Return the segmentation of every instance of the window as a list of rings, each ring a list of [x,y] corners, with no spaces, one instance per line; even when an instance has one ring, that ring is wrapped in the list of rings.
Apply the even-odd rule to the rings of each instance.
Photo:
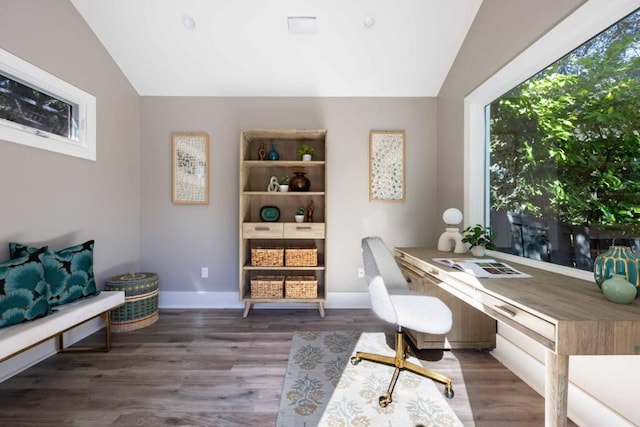
[[[559,265],[558,270],[592,270],[592,260],[615,240],[638,246],[640,215],[640,134],[637,129],[640,117],[640,12],[633,12],[640,2],[608,1],[589,2],[466,98],[465,166],[471,171],[465,175],[465,210],[470,222],[490,223],[500,234],[497,244],[501,252]]]
[[[5,51],[0,48],[0,139],[7,141],[92,160],[96,159],[95,133],[96,107],[95,97],[71,85]]]

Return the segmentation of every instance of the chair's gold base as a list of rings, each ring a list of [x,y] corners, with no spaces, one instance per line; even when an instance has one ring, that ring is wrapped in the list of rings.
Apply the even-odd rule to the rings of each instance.
[[[392,402],[392,394],[399,375],[400,371],[406,370],[428,378],[432,379],[445,385],[445,389],[444,393],[447,398],[453,398],[454,394],[450,378],[413,363],[406,361],[408,346],[405,342],[405,338],[402,329],[397,329],[395,336],[395,356],[387,356],[376,354],[361,352],[357,352],[355,356],[351,358],[351,362],[354,366],[362,360],[366,360],[395,367],[391,382],[386,393],[379,398],[379,403],[381,407],[385,407]]]

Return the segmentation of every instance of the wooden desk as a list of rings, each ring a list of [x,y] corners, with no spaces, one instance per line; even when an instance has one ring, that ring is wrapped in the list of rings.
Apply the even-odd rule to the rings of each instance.
[[[480,279],[432,261],[432,258],[447,257],[447,253],[425,248],[395,248],[395,255],[398,259],[437,280],[439,287],[499,321],[512,327],[546,347],[545,406],[545,426],[566,426],[569,360],[569,355],[640,355],[640,299],[636,299],[632,304],[624,305],[609,302],[594,283],[526,266],[508,261],[514,268],[532,275],[532,278],[516,279]],[[450,253],[452,257],[460,256]]]

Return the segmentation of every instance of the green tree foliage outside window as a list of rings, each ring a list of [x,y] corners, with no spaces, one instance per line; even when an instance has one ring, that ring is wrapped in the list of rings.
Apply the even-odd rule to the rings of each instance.
[[[497,212],[514,212],[573,226],[585,227],[589,230],[607,231],[610,236],[633,238],[640,236],[640,10],[637,10],[559,60],[516,87],[490,105],[490,210]]]
[[[72,105],[62,100],[49,95],[37,89],[28,86],[7,76],[0,74],[0,118],[32,128],[76,140],[75,128],[72,117]]]

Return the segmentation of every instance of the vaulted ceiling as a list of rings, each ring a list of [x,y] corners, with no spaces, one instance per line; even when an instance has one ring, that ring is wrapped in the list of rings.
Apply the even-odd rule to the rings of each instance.
[[[436,96],[483,0],[100,0],[70,0],[141,96],[408,96],[413,97]],[[287,17],[315,17],[316,30],[315,34],[289,34]]]

